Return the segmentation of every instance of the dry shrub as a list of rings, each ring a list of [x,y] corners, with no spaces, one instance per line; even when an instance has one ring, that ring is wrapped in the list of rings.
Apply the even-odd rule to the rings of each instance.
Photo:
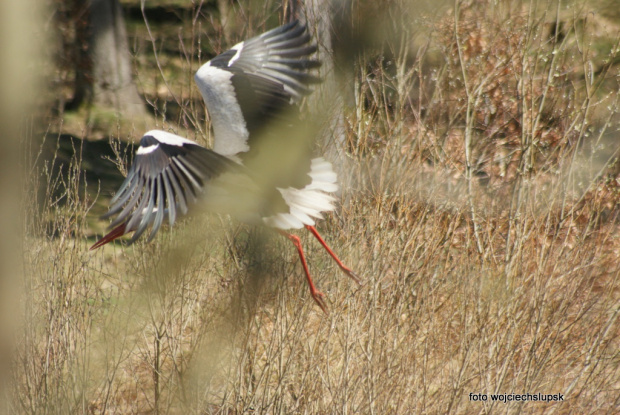
[[[33,179],[44,177],[46,195],[28,207],[29,242],[25,249],[30,271],[24,302],[26,319],[15,360],[14,388],[7,405],[12,412],[48,413],[493,413],[614,413],[618,408],[620,331],[618,325],[619,303],[618,174],[613,136],[617,126],[616,46],[605,49],[606,35],[586,12],[571,3],[548,12],[534,3],[509,7],[501,2],[474,1],[439,11],[437,18],[415,12],[418,2],[388,1],[381,24],[388,36],[357,54],[353,103],[346,115],[347,133],[341,165],[342,205],[319,226],[344,261],[365,278],[361,289],[340,275],[338,268],[309,235],[302,237],[312,273],[330,301],[331,314],[325,317],[309,298],[296,255],[288,242],[230,222],[227,218],[190,219],[152,242],[122,249],[113,245],[93,254],[86,251],[87,215],[93,195],[82,190],[79,155],[68,160],[64,176],[33,169]],[[528,393],[564,393],[565,402],[472,402],[469,393]],[[201,108],[174,91],[186,119],[201,120]],[[378,13],[376,6],[358,3],[352,21],[363,22],[365,9]],[[264,22],[260,14],[239,14],[241,21]],[[183,56],[182,64],[192,68],[194,56]],[[194,51],[182,38],[180,50]]]

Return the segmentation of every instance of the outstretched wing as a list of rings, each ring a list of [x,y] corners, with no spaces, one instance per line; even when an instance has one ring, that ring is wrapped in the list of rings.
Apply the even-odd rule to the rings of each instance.
[[[251,138],[259,133],[261,129],[287,112],[298,104],[302,97],[311,92],[310,85],[321,81],[309,71],[320,66],[320,62],[309,57],[317,50],[316,45],[311,44],[311,37],[306,28],[298,20],[238,44],[205,64],[197,71],[195,78],[205,102],[212,122],[215,137],[213,150],[221,154],[232,155],[249,151]]]
[[[132,165],[124,182],[111,202],[112,206],[104,218],[118,214],[110,227],[125,223],[124,232],[136,231],[129,243],[138,239],[147,228],[152,225],[149,240],[153,239],[167,215],[170,225],[174,224],[178,213],[187,214],[189,204],[194,203],[209,181],[227,171],[242,168],[227,158],[186,139],[164,131],[154,130],[146,133],[141,140]]]

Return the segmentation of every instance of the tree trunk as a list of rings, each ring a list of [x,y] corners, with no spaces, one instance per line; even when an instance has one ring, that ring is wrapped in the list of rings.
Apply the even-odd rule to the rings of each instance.
[[[285,19],[290,20],[299,19],[307,24],[311,31],[316,29],[316,36],[319,48],[318,55],[322,63],[321,74],[324,83],[309,98],[309,107],[320,117],[327,117],[326,127],[322,135],[324,143],[329,152],[339,153],[344,147],[346,136],[344,113],[344,103],[348,102],[353,93],[351,78],[352,70],[348,66],[352,66],[352,62],[339,60],[337,50],[339,37],[336,33],[343,32],[348,33],[350,21],[350,0],[288,0]],[[340,157],[332,158],[333,163],[339,164]]]
[[[222,32],[227,43],[230,44],[232,36],[234,32],[235,28],[235,20],[234,20],[231,8],[230,9],[231,0],[217,0],[218,9],[220,14],[220,23],[222,28]]]
[[[76,34],[79,50],[79,56],[76,71],[76,83],[73,107],[84,104],[107,108],[112,108],[125,117],[145,114],[145,106],[133,81],[131,60],[122,10],[118,0],[93,0],[85,2],[81,0],[74,0],[76,23]]]

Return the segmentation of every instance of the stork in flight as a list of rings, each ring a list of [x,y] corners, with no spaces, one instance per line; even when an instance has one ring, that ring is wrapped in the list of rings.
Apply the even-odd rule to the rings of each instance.
[[[103,218],[116,216],[110,226],[112,230],[93,245],[92,250],[134,231],[129,243],[134,243],[150,226],[149,241],[154,237],[165,220],[172,226],[179,215],[186,215],[197,202],[212,211],[230,214],[248,223],[268,225],[292,241],[298,252],[313,299],[327,313],[324,295],[316,289],[310,274],[299,237],[285,231],[305,227],[313,234],[346,275],[359,284],[359,277],[341,262],[314,227],[316,219],[322,219],[322,212],[334,211],[334,198],[331,194],[338,190],[337,177],[330,163],[321,157],[311,158],[311,141],[303,138],[307,128],[301,116],[300,105],[302,98],[311,92],[311,85],[320,81],[310,70],[320,66],[320,62],[310,56],[317,50],[305,25],[295,21],[238,44],[204,64],[194,76],[207,108],[214,132],[214,145],[211,151],[192,141],[164,131],[151,130],[142,137],[133,162],[125,180],[111,202],[111,207]]]

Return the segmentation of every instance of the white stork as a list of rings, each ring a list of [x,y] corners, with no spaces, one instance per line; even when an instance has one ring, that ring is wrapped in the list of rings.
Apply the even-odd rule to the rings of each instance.
[[[150,226],[149,241],[153,238],[165,220],[172,226],[179,215],[185,215],[198,201],[212,211],[229,213],[248,223],[265,225],[274,228],[293,242],[299,254],[313,299],[327,313],[324,296],[313,283],[299,238],[285,231],[305,227],[315,236],[344,273],[359,284],[358,276],[340,261],[314,227],[315,219],[322,219],[321,213],[334,210],[332,193],[338,190],[337,178],[330,163],[322,158],[311,158],[310,144],[301,139],[299,132],[304,126],[300,116],[299,103],[303,97],[311,92],[310,85],[320,81],[309,71],[320,66],[320,62],[309,57],[317,50],[305,26],[295,21],[238,44],[204,64],[195,74],[195,79],[205,102],[214,130],[214,148],[209,150],[192,141],[164,131],[152,130],[143,136],[128,175],[111,202],[112,206],[104,218],[117,215],[111,225],[112,230],[90,248],[95,249],[119,237],[135,231],[129,242],[133,244]],[[279,166],[283,158],[289,159],[287,164],[296,168],[283,170]]]

